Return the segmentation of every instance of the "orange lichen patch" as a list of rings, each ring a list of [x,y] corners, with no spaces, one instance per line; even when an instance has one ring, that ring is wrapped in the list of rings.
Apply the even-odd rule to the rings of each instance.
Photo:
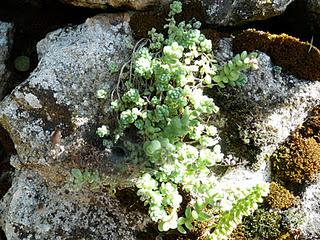
[[[287,182],[296,183],[301,183],[313,181],[315,180],[316,176],[320,171],[320,144],[316,142],[315,138],[311,138],[303,139],[299,134],[294,134],[289,140],[289,141],[279,148],[271,157],[272,166],[276,176],[283,180]]]
[[[284,34],[277,35],[266,32],[258,31],[254,29],[248,29],[235,36],[233,43],[234,51],[238,53],[244,51],[244,50],[249,51],[259,50],[268,54],[272,59],[274,63],[290,71],[299,78],[313,80],[320,80],[320,51],[309,43],[301,41],[297,38]]]
[[[267,197],[266,196],[266,201],[271,208],[283,210],[283,209],[287,209],[291,207],[296,203],[297,199],[293,194],[284,187],[279,184],[275,182],[271,182],[270,187],[270,191]]]

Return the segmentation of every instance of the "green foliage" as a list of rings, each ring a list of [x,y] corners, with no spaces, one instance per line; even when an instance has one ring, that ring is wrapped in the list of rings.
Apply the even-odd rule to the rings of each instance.
[[[168,30],[167,38],[153,29],[149,32],[150,40],[137,47],[132,59],[129,77],[124,83],[125,89],[121,97],[111,103],[113,109],[120,114],[117,128],[115,132],[115,142],[119,139],[129,127],[135,127],[140,138],[143,142],[143,151],[150,164],[140,178],[136,180],[136,185],[139,189],[137,193],[141,200],[148,209],[150,218],[157,223],[160,231],[167,231],[171,229],[177,229],[183,234],[193,229],[195,222],[216,222],[211,238],[221,237],[220,239],[226,238],[241,220],[243,216],[247,215],[257,207],[257,202],[261,202],[261,197],[266,195],[268,186],[262,184],[251,187],[221,186],[210,168],[222,160],[223,156],[219,142],[218,131],[210,119],[219,109],[215,104],[212,98],[204,95],[204,90],[209,88],[242,85],[245,81],[245,77],[240,71],[257,67],[255,55],[244,52],[236,56],[224,66],[219,66],[215,60],[212,51],[212,43],[199,30],[201,23],[196,21],[189,23],[182,22],[177,25],[174,16],[182,11],[182,4],[175,0],[170,6],[168,23],[163,27]],[[101,137],[107,136],[109,132],[101,128],[96,133]],[[192,200],[183,199],[185,194],[189,195]],[[182,209],[182,201],[187,201],[185,209]]]
[[[100,187],[101,180],[99,174],[95,172],[91,172],[87,170],[83,171],[83,172],[79,169],[72,169],[71,172],[71,177],[69,181],[70,183],[70,188],[71,188],[76,191],[80,191],[84,186],[88,186],[92,191],[98,190]]]
[[[252,68],[257,68],[256,53],[247,54],[246,50],[240,54],[238,54],[231,60],[227,63],[220,67],[217,75],[213,77],[213,79],[219,86],[220,87],[224,88],[226,83],[232,86],[241,85],[239,86],[244,85],[247,81],[247,79],[245,75],[240,72],[251,67]]]
[[[112,61],[108,63],[108,69],[111,74],[113,74],[119,72],[120,69],[118,64],[115,62]]]
[[[96,132],[97,135],[101,138],[108,136],[110,133],[110,132],[107,126],[103,125],[104,126],[99,127]]]
[[[96,94],[98,99],[104,99],[108,96],[108,92],[102,89],[99,89]]]
[[[242,217],[250,215],[253,211],[258,208],[257,202],[258,203],[263,201],[262,196],[266,196],[268,193],[268,185],[258,185],[243,193],[244,197],[235,202],[235,203],[230,210],[223,213],[219,220],[218,224],[216,225],[213,233],[209,237],[210,240],[215,240],[226,239],[232,232],[242,221]]]
[[[17,70],[21,72],[25,72],[29,70],[30,68],[30,58],[27,56],[23,56],[25,55],[16,57],[15,62],[14,60],[14,65]]]

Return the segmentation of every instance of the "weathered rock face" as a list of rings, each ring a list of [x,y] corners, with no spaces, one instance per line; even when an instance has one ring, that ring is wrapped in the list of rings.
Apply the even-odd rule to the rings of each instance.
[[[320,226],[320,177],[318,177],[318,180],[313,184],[308,187],[307,188],[303,195],[302,202],[302,204],[301,204],[304,215],[303,214],[304,219],[303,224],[300,228],[302,230],[303,236],[307,239],[319,239],[320,237],[320,230],[319,232]]]
[[[286,8],[293,0],[277,0],[273,1],[265,0],[203,0],[203,5],[204,5],[207,17],[207,22],[213,24],[221,26],[233,26],[238,25],[249,22],[259,20],[263,20],[275,16],[279,15],[284,12]]]
[[[32,170],[24,170],[16,174],[15,180],[11,189],[1,203],[0,212],[3,217],[1,224],[8,240],[27,239],[104,239],[112,240],[117,239],[136,239],[135,232],[139,229],[135,227],[139,224],[143,225],[142,217],[134,213],[127,213],[124,209],[116,200],[108,198],[104,193],[97,194],[93,194],[89,191],[83,191],[80,193],[68,192],[66,188],[56,188],[52,189],[52,183],[48,182],[40,175]],[[6,207],[6,203],[10,205]]]
[[[6,66],[6,62],[9,56],[12,43],[13,31],[13,24],[4,22],[0,22],[0,99],[3,99],[4,95],[6,92],[6,87],[8,86],[8,82],[10,74]]]
[[[280,68],[272,65],[270,58],[265,53],[260,53],[258,58],[259,66],[259,70],[247,72],[248,81],[242,88],[230,88],[217,95],[217,101],[221,109],[222,114],[226,116],[227,122],[225,126],[226,130],[223,137],[234,142],[226,148],[231,147],[231,152],[235,151],[243,155],[239,158],[249,158],[253,156],[256,160],[262,160],[273,152],[281,142],[283,142],[296,127],[303,123],[307,116],[309,111],[320,103],[320,81],[313,81],[301,80],[291,75],[281,72]],[[220,60],[230,58],[232,54],[231,48],[229,40],[222,40],[217,55]],[[238,141],[241,140],[242,144]]]
[[[0,113],[0,123],[9,133],[16,147],[17,155],[11,156],[11,164],[17,169],[12,188],[2,201],[0,205],[0,224],[7,236],[7,240],[20,239],[83,239],[136,239],[135,234],[142,227],[145,216],[137,212],[127,212],[124,208],[120,208],[118,202],[101,190],[95,194],[84,190],[78,194],[65,186],[69,175],[72,167],[83,167],[96,169],[100,172],[109,173],[113,171],[112,150],[102,148],[96,140],[95,131],[103,114],[103,109],[96,98],[95,94],[98,89],[102,88],[111,90],[117,77],[108,71],[108,66],[111,62],[120,66],[131,56],[129,48],[132,38],[128,23],[128,15],[102,15],[89,19],[83,24],[76,27],[60,29],[49,34],[38,45],[39,65],[25,82],[16,88],[11,95],[1,102]],[[53,132],[61,132],[61,138],[53,140],[51,136]]]
[[[149,6],[163,4],[169,2],[166,0],[124,0],[126,1],[120,0],[91,0],[87,1],[77,0],[62,0],[63,2],[77,6],[92,8],[108,8],[108,6],[117,7],[123,7],[132,8],[138,10],[144,9],[145,8]]]

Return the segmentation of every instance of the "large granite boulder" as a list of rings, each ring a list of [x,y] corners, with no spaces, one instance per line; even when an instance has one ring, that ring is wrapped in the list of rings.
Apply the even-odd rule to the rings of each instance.
[[[0,204],[0,225],[5,232],[8,240],[29,239],[136,239],[136,232],[144,227],[145,215],[136,211],[128,212],[125,207],[120,207],[118,200],[106,193],[111,191],[100,190],[95,193],[84,189],[78,193],[68,186],[71,168],[97,169],[102,176],[103,172],[109,177],[113,174],[112,150],[102,148],[95,134],[99,119],[104,114],[95,93],[99,88],[112,89],[117,77],[108,70],[108,65],[115,64],[122,65],[130,56],[129,48],[132,38],[128,23],[128,14],[119,15],[102,15],[89,19],[85,23],[75,27],[69,27],[51,32],[38,44],[39,64],[27,80],[20,85],[0,103],[0,124],[8,131],[17,151],[16,155],[11,156],[11,163],[16,169],[13,185]],[[120,176],[119,179],[127,179],[127,176]],[[112,178],[106,184],[112,184]]]

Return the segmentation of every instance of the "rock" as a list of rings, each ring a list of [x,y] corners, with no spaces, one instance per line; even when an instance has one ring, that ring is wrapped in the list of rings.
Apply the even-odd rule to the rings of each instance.
[[[304,217],[301,225],[299,227],[302,232],[302,234],[304,238],[302,239],[319,239],[320,237],[320,230],[319,232],[320,226],[320,177],[318,177],[318,181],[313,184],[307,187],[304,193],[303,194],[301,206],[302,206],[302,210],[304,213]],[[300,223],[301,224],[301,220]]]
[[[267,0],[203,0],[203,3],[207,17],[207,23],[222,26],[235,26],[254,21],[267,19],[281,14],[285,11],[286,7],[294,0],[275,0],[271,1]]]
[[[62,0],[64,3],[71,4],[76,6],[92,8],[103,8],[101,9],[107,8],[110,6],[115,8],[122,7],[130,8],[134,9],[139,10],[143,9],[149,6],[153,6],[163,4],[169,2],[166,0],[124,0],[126,1],[120,0],[90,0],[86,1],[78,0]]]
[[[135,213],[129,213],[114,199],[107,197],[105,193],[95,194],[89,191],[75,192],[70,192],[65,188],[52,188],[52,183],[48,182],[39,174],[31,170],[24,170],[17,173],[12,187],[3,200],[0,206],[2,218],[1,224],[8,240],[25,239],[104,239],[112,240],[119,239],[131,240],[136,238],[135,231],[140,230],[136,226],[143,225],[143,218]],[[3,204],[11,204],[7,206]]]
[[[319,42],[320,20],[320,2],[317,0],[309,0],[305,1],[306,6],[307,18],[306,20],[305,18],[305,22],[307,22],[311,32],[319,39],[317,39]]]
[[[110,191],[114,191],[112,176],[118,174],[117,184],[127,180],[128,176],[115,171],[116,163],[113,162],[113,150],[103,148],[95,133],[97,127],[101,124],[100,119],[106,119],[103,108],[109,105],[110,100],[100,101],[96,98],[96,91],[101,88],[112,91],[118,77],[107,69],[109,64],[120,66],[129,59],[133,40],[129,26],[127,14],[97,16],[89,19],[82,25],[57,30],[48,34],[37,46],[39,58],[39,63],[28,79],[20,85],[6,98],[0,104],[0,125],[8,131],[17,151],[16,155],[11,156],[11,163],[16,169],[16,175],[13,181],[13,186],[2,200],[0,206],[0,225],[5,232],[8,240],[25,239],[136,239],[136,232],[143,227],[146,216],[136,211],[127,211],[125,207],[120,207],[119,202],[100,189],[96,194],[84,188],[80,193],[66,187],[72,168],[89,169],[97,170],[109,187]],[[58,132],[62,133],[59,141],[53,140],[52,135]]]
[[[222,91],[216,95],[216,102],[220,108],[221,114],[226,120],[222,133],[222,145],[232,153],[229,154],[237,156],[237,161],[246,160],[252,161],[263,160],[268,156],[289,136],[291,131],[295,130],[299,125],[303,123],[307,116],[309,111],[320,103],[320,81],[301,80],[287,73],[281,72],[281,68],[273,65],[269,56],[260,52],[258,57],[259,69],[255,71],[250,71],[247,73],[248,81],[242,88],[229,88]],[[217,55],[221,58],[226,57],[225,49],[230,49],[230,43],[224,39],[221,43],[220,47],[217,51],[224,54]]]
[[[6,62],[9,57],[10,52],[12,44],[13,32],[13,24],[11,23],[2,22],[0,20],[0,71],[0,99],[3,99],[7,91],[7,87],[9,84],[9,79],[10,75],[9,71],[6,66]]]

